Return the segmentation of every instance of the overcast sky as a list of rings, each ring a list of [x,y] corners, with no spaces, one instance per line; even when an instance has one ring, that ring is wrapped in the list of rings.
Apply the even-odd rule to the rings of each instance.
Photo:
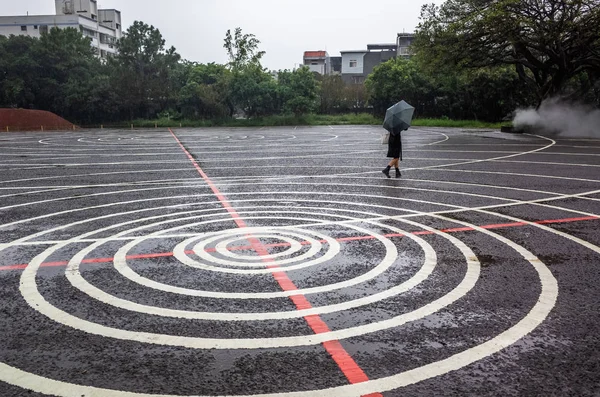
[[[261,49],[266,51],[263,64],[270,69],[291,69],[301,62],[305,50],[327,50],[331,56],[338,55],[341,50],[365,49],[368,43],[394,43],[398,32],[412,32],[419,22],[420,8],[423,3],[435,2],[439,4],[443,0],[347,0],[343,1],[303,0],[172,0],[168,1],[150,0],[98,0],[99,8],[116,8],[122,12],[124,29],[135,20],[140,20],[159,28],[168,45],[174,45],[183,58],[193,61],[223,63],[227,61],[226,54],[222,46],[227,29],[243,28],[244,33],[253,33],[261,42]],[[0,0],[0,15],[49,14],[54,14],[54,0]]]

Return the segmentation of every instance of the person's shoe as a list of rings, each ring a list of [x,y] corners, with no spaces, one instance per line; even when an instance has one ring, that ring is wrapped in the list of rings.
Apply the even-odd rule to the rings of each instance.
[[[399,168],[396,168],[395,171],[396,175],[394,176],[397,178],[401,178],[402,174],[401,176],[401,172]]]
[[[391,178],[390,171],[390,167],[386,167],[382,172],[383,174],[387,176],[387,178]]]

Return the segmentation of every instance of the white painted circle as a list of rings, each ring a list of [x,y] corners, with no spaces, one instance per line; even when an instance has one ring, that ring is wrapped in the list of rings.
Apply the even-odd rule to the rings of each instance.
[[[218,232],[217,235],[204,238],[198,243],[193,248],[194,253],[206,262],[226,266],[247,268],[250,267],[265,268],[268,260],[268,265],[283,266],[289,264],[308,260],[320,252],[324,245],[309,234],[312,234],[325,241],[327,252],[326,258],[309,262],[303,262],[301,266],[293,269],[299,269],[313,266],[331,258],[339,253],[340,249],[339,243],[334,239],[322,233],[312,232],[296,228],[283,228],[270,235],[262,234],[271,238],[287,238],[285,235],[295,237],[294,243],[298,245],[298,251],[303,248],[298,240],[308,242],[309,249],[303,254],[285,259],[276,259],[284,255],[277,254],[273,255],[262,255],[258,257],[252,257],[250,263],[238,260],[224,259],[216,257],[207,252],[206,245],[222,238],[222,235],[234,235],[230,240],[225,240],[225,242],[232,240],[240,240],[239,234],[244,234],[248,233],[254,236],[251,231],[247,232],[243,229],[231,229],[224,232]],[[205,264],[196,261],[185,254],[185,248],[191,244],[198,240],[198,238],[191,238],[177,245],[174,251],[175,257],[188,266],[199,268],[205,268]],[[253,263],[258,259],[261,263]],[[288,271],[292,267],[286,267]]]
[[[318,315],[356,308],[392,297],[408,291],[427,279],[437,264],[437,257],[431,245],[421,238],[396,229],[418,244],[424,252],[425,258],[423,265],[416,274],[404,282],[391,288],[375,294],[337,304],[313,307],[309,309],[278,312],[244,313],[218,313],[175,310],[138,304],[110,295],[87,282],[80,273],[79,267],[86,255],[104,243],[98,242],[77,253],[68,264],[66,275],[72,285],[93,298],[104,303],[130,311],[161,316],[190,319],[198,319],[224,321],[261,321],[279,319],[299,318],[311,315]]]
[[[239,247],[248,246],[248,243],[245,237],[235,237],[224,240],[215,245],[215,252],[223,256],[231,258],[237,261],[244,261],[244,263],[253,262],[264,262],[264,260],[269,260],[285,256],[290,256],[302,250],[303,246],[298,240],[282,235],[253,234],[252,237],[258,239],[270,239],[284,242],[284,244],[279,243],[278,245],[287,248],[282,251],[274,254],[264,255],[256,255],[240,254],[235,252],[233,248],[229,248],[230,245],[237,245],[237,251]],[[194,247],[194,252],[204,252],[206,244],[202,241]],[[306,245],[312,245],[308,241]],[[251,246],[248,250],[252,250]]]
[[[366,394],[391,390],[460,368],[502,349],[517,341],[536,327],[544,320],[554,305],[557,294],[556,281],[547,268],[534,256],[525,249],[510,241],[489,231],[463,222],[458,222],[497,238],[519,252],[534,266],[540,277],[542,288],[540,299],[525,318],[505,332],[486,342],[443,360],[443,364],[437,362],[399,374],[358,384],[344,386],[328,389],[327,394],[335,397]],[[49,382],[38,382],[45,378],[22,371],[1,363],[2,372],[11,381],[18,380],[17,385],[35,390],[45,390],[46,385],[51,385],[54,392],[64,390],[61,396],[73,395],[66,393],[93,392],[99,396],[132,396],[133,394],[119,391],[81,386],[49,380]],[[23,272],[21,290],[23,295],[30,305],[36,301],[45,306],[43,297],[40,302],[35,295],[39,295],[35,281],[35,273],[41,264],[40,255],[30,264],[34,274],[26,276]],[[356,328],[370,328],[391,321],[397,326],[415,319],[405,318],[397,322],[402,315],[389,320]],[[285,393],[289,396],[315,397],[322,395],[323,391],[309,391],[305,392]],[[452,236],[431,230],[453,241],[457,247],[468,254],[469,249]],[[467,281],[467,276],[451,294],[461,288],[468,288],[474,280]],[[467,262],[470,268],[476,265],[478,277],[478,263],[473,261],[474,256],[467,256]],[[150,343],[160,343],[152,339],[145,339],[151,335],[141,334],[142,341]],[[112,329],[111,337],[119,338],[121,332],[129,332]],[[440,305],[439,299],[422,309],[432,310],[431,305]],[[338,330],[327,334],[336,334],[334,339],[343,339]],[[57,318],[69,322],[71,315]],[[103,330],[107,327],[95,325]],[[32,273],[29,267],[25,271]],[[320,340],[322,335],[315,335]],[[48,305],[52,309],[60,310]],[[33,284],[29,282],[33,278]]]
[[[366,273],[353,279],[324,286],[304,288],[292,291],[263,292],[255,293],[233,293],[214,291],[205,291],[173,286],[155,281],[142,276],[137,273],[128,265],[127,256],[129,251],[136,245],[145,240],[145,238],[140,238],[127,243],[116,252],[113,262],[116,270],[127,279],[149,288],[172,293],[191,296],[232,299],[270,299],[291,296],[301,294],[306,295],[327,292],[353,286],[369,280],[385,272],[392,266],[398,255],[397,249],[391,241],[382,235],[374,234],[367,229],[352,225],[346,226],[365,235],[371,234],[374,238],[383,244],[385,248],[385,256],[379,264]],[[196,261],[185,254],[185,245],[179,243],[174,250],[174,255],[181,263],[198,269],[233,274],[273,274],[273,269],[234,269],[210,266]],[[287,272],[302,269],[326,262],[334,258],[340,249],[339,242],[326,235],[321,236],[327,240],[330,247],[322,256],[310,261],[281,268]],[[270,228],[248,228],[249,231],[265,232]],[[310,232],[316,235],[321,234],[316,232]],[[299,220],[306,220],[301,218],[295,218]]]

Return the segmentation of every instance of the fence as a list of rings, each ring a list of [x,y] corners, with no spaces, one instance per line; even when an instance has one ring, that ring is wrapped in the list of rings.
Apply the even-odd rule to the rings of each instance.
[[[11,126],[7,125],[5,126],[0,126],[0,132],[8,133],[13,132],[21,132],[44,131],[63,131],[76,130],[81,128],[74,125],[69,127],[65,126],[47,125],[42,125],[34,127],[30,126],[22,127],[24,126]]]

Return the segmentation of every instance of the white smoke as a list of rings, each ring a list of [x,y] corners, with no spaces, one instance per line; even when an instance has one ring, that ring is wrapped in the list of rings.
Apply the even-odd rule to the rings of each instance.
[[[532,109],[525,109],[517,110],[513,122],[514,127],[518,128],[530,127],[563,137],[577,137],[600,138],[600,109],[587,106],[562,103],[559,100],[545,100],[538,110]]]

